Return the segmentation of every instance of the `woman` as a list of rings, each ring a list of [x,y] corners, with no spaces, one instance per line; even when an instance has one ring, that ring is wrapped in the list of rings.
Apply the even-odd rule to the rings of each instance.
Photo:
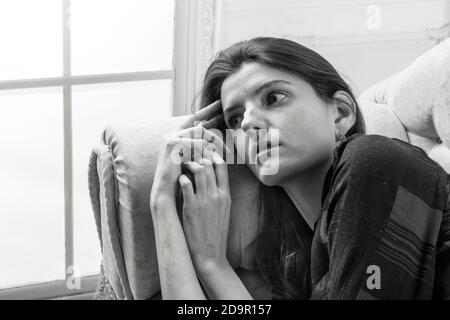
[[[289,40],[273,38],[257,38],[235,44],[219,53],[206,72],[201,99],[202,110],[195,117],[208,122],[178,132],[165,143],[161,151],[151,195],[151,208],[154,224],[162,293],[163,299],[188,299],[205,298],[200,282],[208,297],[214,299],[247,299],[260,296],[250,293],[226,259],[226,242],[229,224],[230,199],[226,164],[217,151],[206,148],[207,142],[214,142],[217,148],[222,148],[222,141],[208,128],[235,129],[235,134],[250,136],[250,147],[243,151],[242,157],[247,160],[253,158],[259,131],[279,134],[279,145],[270,146],[270,151],[277,151],[278,157],[260,159],[248,165],[260,182],[260,199],[261,221],[255,244],[255,264],[257,271],[250,278],[269,290],[272,298],[285,299],[413,299],[450,298],[450,179],[448,174],[421,149],[396,139],[364,134],[364,123],[356,100],[349,87],[330,64],[317,53]],[[195,142],[195,153],[202,152],[207,159],[191,160],[192,155],[180,154],[182,165],[168,160],[177,148]],[[178,184],[183,194],[182,225],[178,219],[176,201]],[[264,174],[265,168],[275,165],[279,168],[276,174]],[[183,166],[193,175],[192,182],[182,171]],[[200,139],[194,134],[201,131]]]

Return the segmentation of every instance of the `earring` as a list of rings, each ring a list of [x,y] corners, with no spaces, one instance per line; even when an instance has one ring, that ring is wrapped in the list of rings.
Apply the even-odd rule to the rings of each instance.
[[[341,142],[345,141],[346,139],[345,135],[343,135],[339,132],[336,132],[335,136],[336,142],[340,143]]]

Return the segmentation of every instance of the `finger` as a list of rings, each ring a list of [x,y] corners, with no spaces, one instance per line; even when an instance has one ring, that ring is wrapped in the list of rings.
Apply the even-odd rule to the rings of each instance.
[[[194,115],[190,115],[180,126],[179,128],[182,129],[189,128],[193,126],[194,124]]]
[[[171,159],[177,163],[177,164],[182,163],[188,162],[194,160],[200,159],[204,156],[205,151],[204,151],[209,144],[210,143],[203,139],[179,138],[174,138],[175,145],[171,152]]]
[[[221,109],[221,104],[220,100],[217,100],[212,103],[196,112],[194,115],[194,125],[196,124],[195,122],[201,121],[203,120],[207,120],[217,113],[219,113]]]
[[[207,188],[207,179],[204,167],[198,163],[194,161],[190,161],[185,164],[187,169],[188,169],[194,174],[194,178],[196,187],[196,194],[206,194]]]
[[[203,132],[203,139],[207,140],[210,144],[208,145],[208,149],[213,150],[220,154],[220,155],[224,155],[231,152],[229,148],[224,141],[222,137],[220,132],[217,134],[211,130],[206,130],[206,128]]]
[[[185,138],[200,139],[203,137],[204,133],[206,130],[204,126],[203,127],[204,121],[200,121],[202,122],[198,122],[195,126],[180,130],[172,134],[174,137],[179,138]]]
[[[183,145],[183,151],[182,162],[194,161],[198,163],[202,158],[207,158],[212,160],[212,156],[210,154],[210,150],[213,149],[217,150],[216,146],[205,139],[199,139],[181,138]]]
[[[217,127],[224,122],[224,117],[223,113],[220,113],[220,114],[216,116],[211,119],[204,122],[203,125],[206,129],[215,128]]]
[[[186,138],[200,139],[204,139],[209,142],[214,144],[214,150],[220,154],[223,155],[227,153],[232,153],[228,146],[224,143],[223,139],[219,131],[220,136],[211,130],[207,130],[200,122],[197,126],[179,131],[173,134],[175,137]]]
[[[204,158],[202,159],[201,159],[199,163],[205,168],[206,177],[207,185],[207,190],[209,191],[213,189],[217,188],[216,176],[215,173],[213,164],[212,159]]]
[[[194,192],[193,187],[191,182],[187,176],[183,174],[181,174],[178,179],[183,196],[183,200],[185,205],[190,206],[192,203],[194,195]]]
[[[198,111],[191,116],[181,124],[180,129],[183,129],[192,127],[196,125],[199,121],[206,120],[212,117],[216,114],[221,112],[221,107],[220,100],[216,100],[216,101]]]
[[[213,158],[214,169],[217,183],[217,187],[223,190],[229,190],[229,185],[228,168],[226,163],[218,154],[213,152],[212,154]]]
[[[204,130],[204,128],[201,121],[194,126],[189,127],[182,130],[176,131],[178,132],[173,133],[173,136],[178,137],[188,138],[201,137]]]

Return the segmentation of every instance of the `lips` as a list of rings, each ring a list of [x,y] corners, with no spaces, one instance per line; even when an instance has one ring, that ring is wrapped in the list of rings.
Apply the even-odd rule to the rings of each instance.
[[[259,151],[257,147],[257,152],[255,156],[256,163],[261,164],[262,164],[260,160],[264,155],[264,159],[267,159],[272,156],[273,149],[278,148],[282,145],[278,144],[277,146],[271,146],[260,150]]]
[[[252,151],[256,149],[256,154],[260,152],[264,151],[268,149],[272,149],[270,148],[275,147],[282,145],[279,143],[276,145],[272,146],[272,145],[271,141],[267,141],[266,146],[262,145],[259,144],[261,143],[258,143],[252,146]]]
[[[267,139],[268,135],[260,136],[258,134],[253,136],[248,134],[246,143],[248,147],[248,152],[247,156],[248,156],[247,160],[249,164],[254,164],[258,163],[258,159],[263,153],[267,153],[266,158],[271,156],[272,149],[278,147],[282,145],[279,140],[277,136],[274,136],[275,138]]]

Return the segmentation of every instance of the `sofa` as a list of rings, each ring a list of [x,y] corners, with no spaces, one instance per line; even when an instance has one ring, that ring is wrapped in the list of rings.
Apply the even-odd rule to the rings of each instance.
[[[93,149],[88,168],[89,191],[103,259],[99,267],[100,277],[94,299],[145,299],[158,298],[160,289],[153,230],[149,205],[149,197],[160,147],[165,135],[178,129],[191,116],[187,115],[139,124],[117,125],[112,124],[103,130],[99,145]],[[447,39],[419,57],[405,69],[378,83],[363,92],[357,99],[365,120],[368,134],[378,134],[406,141],[423,149],[450,174],[450,39]],[[251,252],[248,247],[256,232],[257,211],[255,207],[257,180],[246,166],[228,165],[232,204],[227,256],[233,268],[251,268]]]

